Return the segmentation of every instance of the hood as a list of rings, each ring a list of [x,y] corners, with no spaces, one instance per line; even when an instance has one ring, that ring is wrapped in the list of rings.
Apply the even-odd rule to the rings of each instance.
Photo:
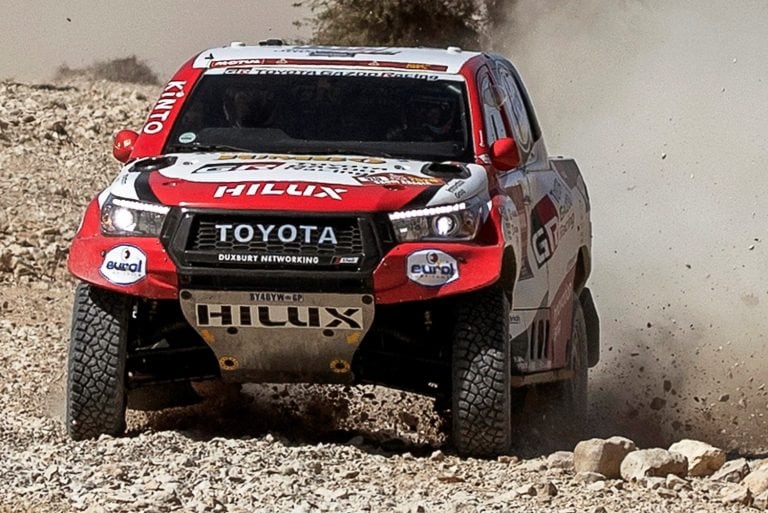
[[[479,194],[488,195],[487,173],[481,165],[450,162],[438,163],[421,161],[340,155],[299,155],[198,153],[192,154],[185,153],[139,160],[125,167],[108,191],[114,196],[181,207],[242,210],[246,209],[279,211],[358,212],[389,211],[455,203]]]

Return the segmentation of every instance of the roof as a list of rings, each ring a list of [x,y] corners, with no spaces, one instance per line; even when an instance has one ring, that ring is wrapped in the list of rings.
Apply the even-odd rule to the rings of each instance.
[[[444,49],[422,48],[320,46],[312,45],[290,46],[247,46],[241,43],[233,43],[225,47],[213,48],[202,52],[194,61],[194,68],[273,66],[301,66],[305,65],[341,67],[359,66],[383,68],[417,70],[457,73],[466,62],[481,54],[454,47]]]

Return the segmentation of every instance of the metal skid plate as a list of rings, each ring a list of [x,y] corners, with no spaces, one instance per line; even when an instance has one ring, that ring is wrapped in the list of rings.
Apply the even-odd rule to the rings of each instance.
[[[186,289],[180,292],[180,301],[184,316],[216,354],[223,379],[245,382],[350,382],[354,379],[350,368],[353,354],[372,324],[375,310],[373,296],[365,294],[335,294],[280,292],[211,291]]]

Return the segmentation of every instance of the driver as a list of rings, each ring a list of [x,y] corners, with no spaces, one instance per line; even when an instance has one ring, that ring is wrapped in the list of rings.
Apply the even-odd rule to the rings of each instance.
[[[262,127],[267,126],[272,122],[273,112],[272,105],[266,93],[258,91],[252,91],[244,89],[232,89],[227,92],[223,107],[225,116],[230,126],[238,128],[251,127]]]
[[[418,136],[422,141],[444,141],[450,139],[452,124],[451,116],[445,116],[443,108],[437,104],[431,104],[424,107],[421,112],[422,120],[420,124],[417,128]]]

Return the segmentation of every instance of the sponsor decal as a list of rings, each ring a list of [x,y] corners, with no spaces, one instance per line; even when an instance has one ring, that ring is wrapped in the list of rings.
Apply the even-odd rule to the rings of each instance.
[[[260,224],[216,224],[215,228],[218,233],[218,241],[226,242],[249,243],[255,239],[260,242],[278,241],[284,243],[300,242],[321,244],[337,244],[337,238],[333,227],[329,226],[284,224],[280,225],[258,223]]]
[[[454,281],[459,278],[459,273],[457,261],[450,255],[439,250],[428,249],[415,252],[409,255],[407,259],[407,275],[410,280],[425,286],[432,287],[441,286]]]
[[[254,254],[232,253],[219,253],[217,259],[219,262],[242,263],[265,264],[284,264],[307,265],[317,265],[321,263],[319,256],[289,255]]]
[[[268,292],[253,292],[249,294],[252,301],[261,302],[276,302],[299,303],[305,302],[303,294],[299,293]]]
[[[514,204],[520,228],[520,238],[522,258],[521,259],[521,266],[519,278],[522,281],[533,278],[533,273],[528,255],[529,231],[529,224],[525,206],[526,202],[525,193],[521,184],[517,183],[512,186],[505,189]]]
[[[225,74],[279,75],[282,76],[309,76],[332,77],[366,77],[389,78],[404,78],[431,81],[435,81],[441,78],[437,75],[432,73],[402,72],[392,71],[364,70],[326,70],[283,68],[233,68],[225,71]]]
[[[146,256],[143,251],[136,247],[128,245],[121,245],[113,248],[106,253],[99,272],[110,282],[119,285],[130,285],[139,281],[146,276]]]
[[[467,191],[464,187],[466,180],[457,180],[452,183],[447,187],[447,191],[453,194],[457,200],[459,200],[464,197],[467,193]]]
[[[223,154],[219,156],[217,160],[278,160],[285,161],[290,160],[320,162],[351,162],[371,164],[383,164],[387,161],[376,157],[350,156],[312,155],[276,154],[257,154],[237,153],[235,154]]]
[[[271,170],[279,167],[284,163],[278,162],[273,162],[254,161],[250,162],[237,164],[210,164],[194,170],[191,174],[224,173],[238,171],[248,171]]]
[[[142,130],[145,134],[153,135],[163,131],[165,122],[168,118],[179,100],[185,96],[184,88],[186,85],[186,81],[171,81],[166,85],[157,102],[150,113],[146,122]]]
[[[320,328],[349,329],[360,330],[363,325],[363,309],[355,307],[330,307],[287,305],[240,305],[218,304],[196,304],[196,321],[198,327],[245,327],[268,328],[296,328],[315,329]]]
[[[247,75],[252,73],[253,69],[254,68],[246,68],[234,67],[232,68],[228,68],[224,69],[224,74],[227,75]]]
[[[326,163],[298,162],[296,163],[288,163],[281,169],[295,171],[320,172],[343,174],[355,176],[363,176],[378,169],[362,164],[338,163]]]
[[[532,211],[531,230],[532,233],[531,240],[534,257],[539,268],[543,266],[553,255],[558,243],[558,234],[557,230],[559,221],[557,210],[554,203],[549,195],[545,195],[535,206]]]
[[[356,177],[356,180],[363,184],[388,185],[398,185],[417,186],[422,185],[426,186],[431,185],[441,185],[445,183],[443,179],[427,176],[420,176],[401,173],[378,173],[365,176]]]
[[[552,326],[551,337],[554,347],[559,348],[565,348],[568,340],[571,334],[571,328],[573,316],[573,281],[575,273],[575,268],[571,268],[565,277],[558,290],[554,298],[551,308],[551,316]]]
[[[277,50],[278,52],[285,53],[308,53],[312,56],[354,56],[358,54],[373,55],[397,55],[401,51],[391,47],[375,47],[353,46],[327,46],[305,45],[299,45],[294,47]]]
[[[377,170],[378,169],[364,164],[354,163],[341,163],[329,162],[325,163],[303,162],[298,162],[252,161],[254,162],[209,164],[195,170],[193,173],[200,174],[223,173],[242,171],[251,171],[281,169],[288,171],[298,171],[321,172],[341,174],[346,174],[354,176],[362,176]]]
[[[556,178],[554,181],[552,189],[550,193],[552,197],[558,206],[559,217],[563,218],[572,208],[572,199],[571,194],[560,180]]]
[[[262,59],[232,59],[228,60],[215,60],[210,63],[210,68],[219,68],[236,67],[251,66],[258,65],[262,63]]]
[[[572,213],[561,223],[558,232],[558,240],[562,240],[563,236],[573,229],[575,225],[575,214]]]
[[[328,198],[338,201],[342,200],[342,194],[346,193],[348,189],[312,184],[295,184],[283,185],[281,189],[281,184],[270,182],[263,183],[245,183],[229,185],[222,185],[218,186],[213,196],[215,199],[227,197],[278,196],[288,195],[286,196],[308,197],[321,199]]]
[[[339,256],[334,258],[334,264],[338,265],[353,264],[357,264],[360,260],[360,256]]]
[[[196,134],[193,132],[185,132],[178,137],[178,142],[185,144],[193,142],[196,138]]]

